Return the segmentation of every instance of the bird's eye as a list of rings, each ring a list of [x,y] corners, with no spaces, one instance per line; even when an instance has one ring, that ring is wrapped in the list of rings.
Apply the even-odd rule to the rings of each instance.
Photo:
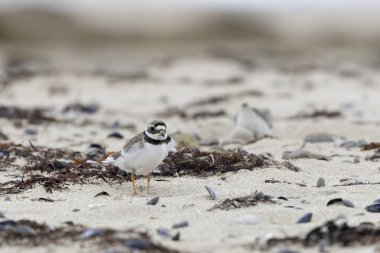
[[[154,129],[154,126],[150,126],[150,130],[153,131],[154,131],[155,127]]]

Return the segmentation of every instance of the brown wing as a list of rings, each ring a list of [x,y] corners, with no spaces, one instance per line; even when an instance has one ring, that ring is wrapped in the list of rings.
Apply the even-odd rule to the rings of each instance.
[[[143,139],[144,141],[144,137],[143,133],[140,133],[134,137],[127,142],[124,146],[123,148],[123,152],[127,153],[128,152],[138,148],[143,148],[144,144]]]

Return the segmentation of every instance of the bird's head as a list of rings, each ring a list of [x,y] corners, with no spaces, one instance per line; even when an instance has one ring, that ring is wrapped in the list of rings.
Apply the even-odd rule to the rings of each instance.
[[[146,134],[151,138],[155,140],[165,140],[167,137],[167,128],[165,123],[161,120],[155,120],[151,122],[150,122],[147,127]]]

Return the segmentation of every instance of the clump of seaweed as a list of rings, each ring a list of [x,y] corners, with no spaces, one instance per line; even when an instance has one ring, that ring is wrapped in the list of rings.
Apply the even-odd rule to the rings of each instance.
[[[28,123],[33,124],[40,124],[44,122],[55,122],[58,120],[54,118],[46,115],[45,114],[46,110],[39,108],[28,109],[11,106],[0,106],[0,118],[5,118],[11,120],[27,120]]]
[[[83,159],[81,153],[62,149],[58,149],[30,146],[30,147],[10,143],[6,144],[0,144],[0,150],[9,152],[10,157],[6,159],[0,159],[0,167],[12,166],[12,162],[18,157],[22,157],[27,161],[27,165],[22,167],[15,166],[23,171],[23,176],[21,179],[8,181],[0,184],[0,194],[10,194],[19,193],[32,188],[36,185],[42,185],[46,191],[51,192],[54,190],[61,190],[66,189],[69,184],[78,184],[91,183],[100,179],[109,182],[116,182],[121,183],[130,180],[130,175],[114,166],[105,166],[91,160]]]
[[[344,222],[339,223],[335,220],[331,220],[326,222],[326,223],[311,230],[304,236],[287,237],[279,239],[280,238],[273,238],[268,240],[266,244],[267,249],[271,248],[275,246],[287,244],[291,245],[298,244],[308,247],[318,246],[323,247],[335,245],[346,247],[356,245],[372,245],[380,241],[380,228],[376,228],[372,223],[364,223],[357,226],[351,226]]]
[[[258,192],[256,191],[255,193],[247,196],[234,198],[230,199],[230,198],[226,199],[219,204],[217,204],[212,208],[209,211],[217,209],[224,210],[228,210],[240,208],[244,208],[252,206],[257,206],[258,202],[269,203],[276,203],[276,201],[274,201],[272,196],[264,194],[263,192]]]
[[[179,252],[160,245],[154,242],[147,233],[130,230],[124,230],[120,231],[108,228],[90,228],[80,225],[71,224],[66,226],[52,227],[35,221],[27,220],[21,220],[17,221],[11,220],[0,221],[0,239],[2,243],[12,246],[38,246],[50,244],[81,243],[82,247],[85,247],[84,242],[95,245],[101,248],[115,247],[119,247],[125,251],[129,252],[132,250],[141,250],[145,252],[158,253],[172,253]]]
[[[271,166],[280,167],[285,167],[294,171],[298,171],[300,170],[289,162],[281,162],[275,161],[263,155],[248,154],[232,151],[215,152],[205,151],[201,151],[198,149],[184,149],[178,152],[169,154],[169,155],[160,166],[159,170],[156,174],[162,176],[181,176],[186,175],[206,177],[208,176],[221,174],[245,169],[246,170],[252,170]]]

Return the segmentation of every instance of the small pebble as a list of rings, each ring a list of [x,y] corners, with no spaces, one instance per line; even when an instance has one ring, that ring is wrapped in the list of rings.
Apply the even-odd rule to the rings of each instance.
[[[329,158],[323,155],[313,153],[309,151],[301,149],[297,149],[299,150],[291,151],[284,151],[282,157],[282,158],[286,160],[305,159],[313,159],[329,161]]]
[[[4,201],[11,201],[11,198],[8,196],[7,195],[4,199]]]
[[[36,129],[28,128],[26,129],[25,130],[25,134],[30,135],[37,135],[37,133],[38,133]]]
[[[87,206],[91,209],[89,210],[93,210],[101,208],[107,206],[104,204],[91,204]]]
[[[334,198],[336,199],[332,199],[328,201],[327,206],[334,205],[343,205],[347,207],[354,208],[354,204],[349,200],[341,198]]]
[[[158,195],[157,197],[155,197],[151,199],[147,202],[147,205],[156,205],[158,203],[159,199]]]
[[[309,134],[304,138],[304,142],[311,143],[329,142],[333,142],[334,140],[334,139],[331,134],[325,133],[311,133],[313,134]]]
[[[177,232],[172,238],[173,241],[179,241],[180,239],[180,232]]]
[[[110,196],[108,192],[104,191],[98,193],[93,197],[106,196]]]
[[[318,188],[322,187],[325,187],[325,179],[321,177],[317,180],[316,187],[320,187]]]
[[[172,228],[177,229],[177,228],[181,228],[189,226],[189,222],[187,221],[183,221],[175,224],[173,224]]]
[[[72,221],[66,221],[62,223],[66,224],[64,225],[70,226],[74,226],[74,222]]]
[[[165,237],[169,237],[170,235],[169,230],[164,228],[159,228],[155,230],[157,231],[157,232],[160,236]]]
[[[142,239],[128,239],[124,244],[124,246],[131,249],[135,249],[145,251],[147,251],[151,249],[151,245],[150,242]]]
[[[110,133],[107,137],[110,138],[122,139],[125,137],[123,135],[118,132],[114,132]]]
[[[309,223],[311,221],[312,217],[312,213],[310,212],[308,213],[307,213],[303,216],[296,222],[297,224],[304,223]]]
[[[239,217],[238,217],[236,221],[239,223],[244,224],[258,224],[259,220],[258,219],[255,215],[244,215]]]
[[[366,144],[367,144],[367,142],[363,140],[355,141],[345,140],[347,141],[344,141],[338,146],[343,147],[349,149],[351,148],[360,147]]]
[[[215,193],[210,187],[206,186],[205,187],[206,189],[210,195],[212,200],[215,200],[216,198],[216,194]]]

